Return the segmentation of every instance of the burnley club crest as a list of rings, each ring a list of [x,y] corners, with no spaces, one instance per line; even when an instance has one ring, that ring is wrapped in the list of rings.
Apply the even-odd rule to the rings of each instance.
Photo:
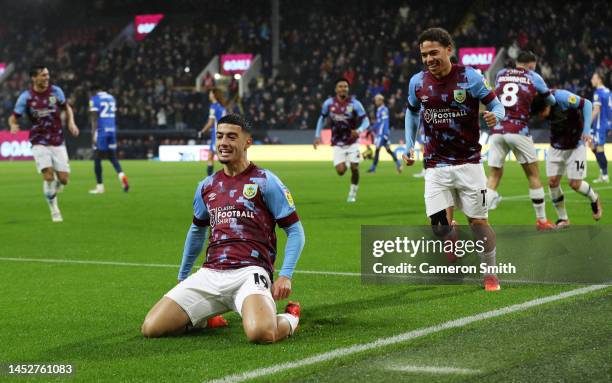
[[[256,196],[258,188],[258,184],[245,184],[243,188],[243,196],[248,199],[251,199]]]
[[[464,89],[455,89],[454,92],[454,100],[459,103],[463,103],[466,99],[466,90]]]

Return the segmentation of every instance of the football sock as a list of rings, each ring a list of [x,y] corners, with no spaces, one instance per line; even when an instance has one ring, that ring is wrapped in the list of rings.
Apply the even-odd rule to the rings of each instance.
[[[94,161],[94,168],[97,184],[101,184],[103,183],[102,178],[102,172],[101,159],[97,158],[95,158]]]
[[[595,155],[598,163],[601,170],[601,174],[605,176],[606,175],[608,174],[608,169],[607,159],[605,153],[606,152],[596,152]]]
[[[590,198],[591,202],[596,202],[598,197],[597,195],[591,187],[586,181],[582,181],[577,191],[578,193]]]
[[[487,188],[486,197],[487,202],[487,206],[491,206],[492,205],[492,201],[498,197],[499,195],[497,191],[489,188]]]
[[[49,181],[43,180],[43,191],[45,196],[50,204],[52,200],[56,198],[56,184],[55,180]]]
[[[545,203],[544,199],[545,197],[545,193],[543,187],[536,189],[529,189],[529,196],[532,201],[533,206],[538,220],[545,220],[546,218]]]
[[[117,173],[122,173],[122,169],[117,158],[115,156],[111,156],[109,159]]]
[[[277,314],[278,318],[279,317],[285,318],[289,323],[290,327],[290,335],[292,335],[296,329],[298,325],[299,321],[299,318],[291,314],[287,313],[283,313],[281,314]]]
[[[488,266],[495,266],[496,264],[496,247],[494,247],[491,251],[478,253],[480,260],[481,263],[485,263]]]
[[[563,192],[560,186],[556,187],[549,187],[550,197],[557,212],[558,218],[562,220],[568,220],[568,217],[566,209],[565,210],[564,196]]]
[[[207,168],[207,175],[210,176],[213,174],[213,169],[214,169],[213,165],[208,165]]]
[[[377,165],[379,160],[380,148],[377,148],[374,156],[372,168],[375,168]]]
[[[358,190],[359,186],[355,184],[351,184],[350,187],[350,193],[352,194],[356,194]]]

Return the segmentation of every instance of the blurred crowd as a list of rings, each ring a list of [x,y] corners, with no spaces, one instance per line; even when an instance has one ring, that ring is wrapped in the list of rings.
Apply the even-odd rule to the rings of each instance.
[[[233,79],[227,86],[228,109],[245,113],[258,129],[314,129],[322,102],[333,93],[333,81],[341,76],[349,80],[352,92],[374,117],[373,96],[384,94],[391,113],[391,128],[402,129],[409,77],[421,68],[416,38],[424,28],[442,25],[454,34],[458,46],[487,46],[506,47],[510,61],[522,49],[530,49],[541,57],[539,71],[551,86],[565,88],[589,98],[591,93],[589,77],[596,68],[612,66],[612,32],[609,22],[612,18],[612,7],[602,0],[587,3],[543,1],[535,2],[502,0],[494,3],[472,2],[472,6],[457,2],[390,1],[338,3],[315,0],[307,5],[290,0],[281,3],[280,50],[280,65],[273,70],[268,2],[261,2],[265,7],[247,7],[229,22],[229,18],[197,15],[169,14],[143,42],[111,43],[131,20],[131,16],[98,18],[94,27],[89,18],[74,18],[68,26],[58,25],[52,18],[46,21],[29,19],[9,20],[0,29],[2,61],[15,63],[16,70],[0,86],[0,128],[6,128],[6,121],[20,92],[29,86],[28,68],[34,63],[45,63],[51,70],[52,82],[63,87],[75,110],[77,125],[88,127],[88,100],[92,83],[100,84],[118,99],[117,120],[121,130],[200,130],[208,117],[208,101],[207,89],[216,85],[211,73],[203,79],[203,92],[194,91],[195,78],[214,55],[233,52],[262,54],[263,75],[251,81],[244,98],[239,98],[237,82]],[[140,155],[148,155],[149,150],[144,140],[124,143]]]

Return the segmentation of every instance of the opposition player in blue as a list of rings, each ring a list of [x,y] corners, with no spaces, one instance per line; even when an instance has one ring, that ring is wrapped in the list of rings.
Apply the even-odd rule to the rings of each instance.
[[[347,202],[356,202],[359,180],[360,147],[358,142],[360,133],[365,132],[369,125],[369,119],[361,102],[349,94],[349,81],[341,77],[335,83],[335,97],[330,97],[323,103],[321,113],[317,122],[315,137],[313,144],[315,150],[321,142],[321,132],[326,120],[330,119],[331,131],[331,143],[333,147],[333,163],[338,175],[342,176],[347,171],[347,163],[350,163],[351,173],[351,182]]]
[[[207,122],[201,131],[201,135],[210,129],[212,129],[211,134],[211,140],[208,158],[207,175],[212,175],[214,168],[214,158],[216,151],[215,147],[216,133],[216,127],[219,120],[227,114],[225,103],[222,91],[217,88],[209,90],[209,100],[211,104],[209,111],[209,117]]]
[[[92,141],[95,152],[94,156],[94,169],[97,183],[95,188],[88,192],[92,194],[100,194],[105,192],[102,174],[102,159],[107,158],[112,164],[117,173],[124,192],[129,190],[128,180],[120,165],[116,155],[117,146],[116,133],[116,123],[115,116],[117,107],[115,98],[107,92],[99,85],[94,84],[91,89],[93,94],[89,102],[90,120],[92,128]]]
[[[598,195],[586,181],[587,166],[586,157],[586,147],[591,141],[590,131],[592,111],[592,106],[590,101],[568,91],[560,89],[552,92],[556,102],[553,106],[541,106],[541,99],[534,105],[534,109],[540,118],[547,118],[550,123],[550,147],[546,160],[546,171],[549,183],[550,196],[558,216],[557,227],[561,228],[569,226],[570,222],[565,208],[564,195],[560,185],[561,178],[567,173],[569,185],[573,190],[589,199],[594,220],[599,221],[602,215],[602,206]]]
[[[367,171],[370,173],[374,173],[378,164],[380,149],[384,147],[387,152],[392,158],[396,166],[398,173],[401,173],[402,169],[402,164],[390,147],[389,138],[390,138],[389,121],[389,111],[384,102],[384,95],[378,94],[374,97],[374,101],[377,108],[376,111],[376,122],[372,125],[372,129],[375,139],[375,152],[372,167]]]
[[[603,84],[603,75],[596,71],[591,78],[591,85],[596,88],[593,97],[593,123],[592,127],[593,139],[593,150],[600,168],[600,176],[592,182],[596,183],[609,183],[607,160],[605,153],[605,145],[612,118],[612,98],[609,89]]]

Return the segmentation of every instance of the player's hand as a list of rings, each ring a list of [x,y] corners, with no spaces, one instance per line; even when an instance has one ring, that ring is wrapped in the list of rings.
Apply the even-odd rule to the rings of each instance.
[[[69,123],[68,125],[68,129],[70,132],[74,137],[78,137],[79,133],[79,130],[75,123]]]
[[[291,293],[291,279],[281,276],[273,283],[272,290],[272,296],[275,301],[279,301],[288,298]]]
[[[410,148],[408,154],[409,155],[403,154],[402,153],[402,158],[404,162],[405,162],[407,166],[411,166],[415,163],[414,156],[414,149],[412,148]]]
[[[582,140],[588,147],[592,147],[592,138],[590,134],[582,134],[581,139],[582,137]]]
[[[483,117],[488,127],[491,128],[495,127],[497,123],[497,118],[494,113],[488,111],[484,111],[482,114]]]
[[[314,139],[313,145],[314,149],[317,149],[317,146],[321,144],[321,139],[319,138],[315,138],[315,141]]]
[[[359,138],[359,132],[357,130],[353,129],[351,131],[351,137],[354,138]]]

